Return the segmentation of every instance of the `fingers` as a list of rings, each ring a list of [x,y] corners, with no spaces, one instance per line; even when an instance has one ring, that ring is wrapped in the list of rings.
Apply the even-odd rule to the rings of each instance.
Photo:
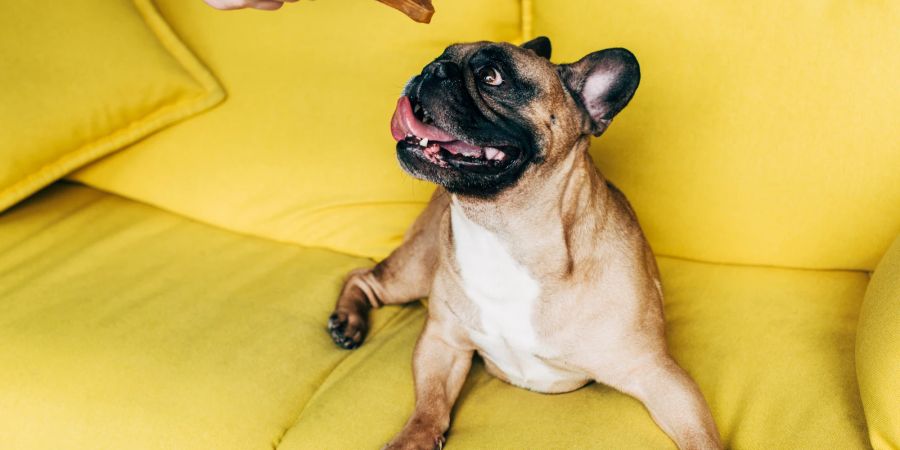
[[[250,7],[261,10],[276,10],[282,7],[286,3],[293,3],[298,0],[257,0],[255,1],[251,1]]]
[[[261,10],[276,10],[282,7],[285,2],[293,3],[298,0],[204,0],[204,2],[213,7],[222,10],[230,10],[248,8],[253,8]]]
[[[277,10],[283,6],[283,1],[273,0],[261,0],[249,5],[253,8],[261,10]]]

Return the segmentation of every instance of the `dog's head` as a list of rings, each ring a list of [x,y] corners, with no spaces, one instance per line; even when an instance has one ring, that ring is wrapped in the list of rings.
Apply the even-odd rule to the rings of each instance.
[[[594,52],[571,64],[556,65],[550,62],[551,45],[548,38],[539,37],[520,46],[504,43],[482,42],[452,45],[408,82],[399,101],[391,123],[392,134],[397,141],[397,154],[402,167],[413,176],[441,185],[451,192],[480,197],[490,197],[517,183],[523,176],[542,167],[551,167],[571,151],[576,140],[588,134],[601,135],[612,119],[631,99],[639,83],[640,74],[637,60],[627,49],[615,48]]]

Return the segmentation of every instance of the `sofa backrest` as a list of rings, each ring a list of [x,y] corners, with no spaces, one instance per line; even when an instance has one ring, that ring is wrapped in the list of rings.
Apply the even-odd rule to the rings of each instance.
[[[422,26],[371,0],[295,3],[276,13],[215,11],[198,1],[159,0],[163,15],[218,77],[230,96],[221,107],[158,134],[75,175],[78,180],[238,231],[381,258],[397,243],[430,194],[431,186],[412,180],[398,168],[387,124],[403,83],[451,42],[485,39],[518,41],[541,33],[553,39],[556,62],[568,62],[596,49],[619,46],[631,49],[640,61],[644,77],[633,101],[591,148],[600,168],[632,200],[653,247],[659,254],[718,262],[814,268],[871,269],[900,228],[900,35],[898,2],[841,3],[772,1],[748,3],[564,0],[437,1],[433,24]]]
[[[642,81],[633,100],[591,149],[599,168],[629,196],[656,253],[709,261],[814,268],[872,269],[900,229],[900,2],[763,2],[534,0],[532,34],[546,34],[553,39],[556,62],[572,61],[593,50],[621,46],[633,51],[641,63]]]

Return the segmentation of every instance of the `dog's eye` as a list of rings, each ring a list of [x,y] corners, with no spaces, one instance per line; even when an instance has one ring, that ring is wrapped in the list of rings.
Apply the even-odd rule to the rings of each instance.
[[[491,66],[483,66],[476,71],[476,75],[480,81],[488,85],[493,86],[498,86],[503,83],[503,79],[499,71],[495,67]]]

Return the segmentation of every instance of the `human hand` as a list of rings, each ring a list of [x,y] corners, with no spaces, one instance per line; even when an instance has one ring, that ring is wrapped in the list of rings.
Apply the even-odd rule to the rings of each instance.
[[[215,8],[223,10],[227,10],[247,8],[253,8],[263,10],[275,10],[281,8],[285,2],[295,2],[298,0],[203,0],[209,5]]]

